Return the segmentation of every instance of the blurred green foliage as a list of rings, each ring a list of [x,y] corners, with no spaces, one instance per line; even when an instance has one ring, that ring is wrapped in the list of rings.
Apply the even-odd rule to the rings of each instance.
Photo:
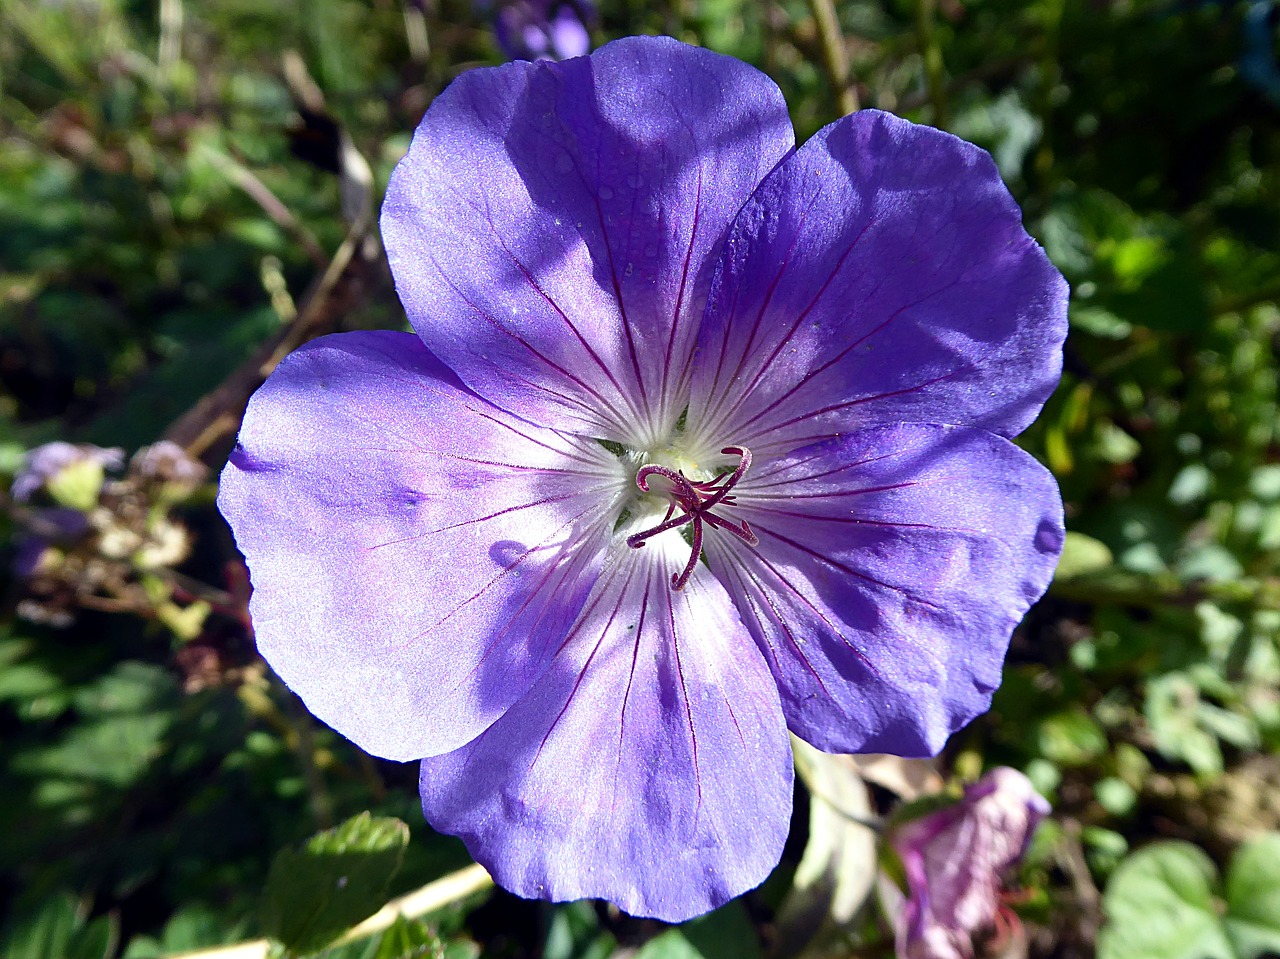
[[[1072,537],[1057,582],[1017,635],[994,709],[953,741],[940,767],[966,777],[999,762],[1024,769],[1057,807],[1032,849],[1022,877],[1031,954],[1051,956],[1254,956],[1275,948],[1276,831],[1280,829],[1280,425],[1277,408],[1280,278],[1280,81],[1274,65],[1280,14],[1274,3],[1159,0],[847,0],[834,4],[857,101],[945,127],[990,149],[1038,238],[1073,286],[1064,381],[1022,443],[1051,467],[1062,485]],[[292,322],[355,225],[344,149],[354,149],[372,168],[374,202],[429,100],[463,69],[500,60],[481,7],[466,0],[307,0],[293,5],[221,0],[0,0],[0,473],[13,474],[23,450],[55,438],[136,448],[155,439]],[[317,725],[256,659],[234,603],[244,604],[234,550],[205,490],[180,510],[197,543],[181,574],[221,592],[180,637],[160,619],[79,608],[73,626],[58,629],[22,616],[23,584],[10,584],[0,643],[0,954],[15,959],[139,959],[270,934],[301,952],[321,946],[386,895],[406,892],[467,863],[460,842],[430,833],[417,810],[414,769],[372,760]],[[479,896],[324,954],[339,957],[473,956],[602,959],[623,950],[644,959],[740,959],[765,953],[807,838],[808,817],[799,813],[782,867],[760,891],[684,928],[664,929],[585,902],[556,906]],[[801,138],[833,119],[843,92],[832,88],[813,6],[804,0],[603,0],[597,39],[661,31],[756,63],[784,88]],[[326,841],[306,838],[368,809],[409,824],[400,871],[379,860],[356,905],[323,928],[290,926],[290,875]],[[404,319],[376,250],[316,330],[401,326]],[[892,955],[892,929],[869,913],[822,947],[824,955]],[[203,453],[215,468],[230,442],[220,433]]]

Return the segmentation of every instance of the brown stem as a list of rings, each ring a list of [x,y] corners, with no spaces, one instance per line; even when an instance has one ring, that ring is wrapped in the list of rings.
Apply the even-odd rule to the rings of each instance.
[[[327,265],[329,258],[312,233],[296,218],[288,207],[249,169],[229,155],[206,145],[202,149],[213,165],[232,183],[256,202],[266,215],[299,243],[315,265],[322,269]]]
[[[293,322],[265,342],[221,384],[203,397],[166,430],[164,438],[183,446],[192,456],[199,457],[219,442],[237,432],[248,399],[287,354],[308,340],[333,327],[350,306],[351,290],[342,288],[345,281],[354,281],[368,266],[367,261],[355,255],[363,247],[368,224],[358,222],[350,231],[323,274],[314,282]]]

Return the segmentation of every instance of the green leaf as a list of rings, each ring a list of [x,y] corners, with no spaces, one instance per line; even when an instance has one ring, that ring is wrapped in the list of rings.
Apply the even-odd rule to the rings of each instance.
[[[1097,959],[1235,959],[1235,953],[1216,911],[1213,889],[1217,870],[1204,851],[1187,842],[1175,841],[1151,844],[1125,860],[1109,881],[1102,905],[1108,922],[1099,936]]]
[[[1113,815],[1118,816],[1128,815],[1136,807],[1138,796],[1136,790],[1121,778],[1115,777],[1106,777],[1098,781],[1094,788],[1095,797],[1103,808]]]
[[[300,850],[283,849],[273,860],[264,893],[262,923],[265,934],[283,944],[293,954],[316,952],[346,930],[382,907],[389,883],[400,867],[409,836],[408,826],[396,818],[374,818],[365,811],[333,829],[317,834]]]
[[[164,749],[165,737],[172,723],[171,708],[175,705],[177,693],[172,676],[164,668],[127,660],[91,685],[76,692],[73,702],[83,720],[50,746],[16,757],[12,768],[33,778],[43,778],[42,788],[58,782],[72,782],[84,788],[93,783],[96,789],[125,789],[143,779]]]
[[[1107,740],[1104,732],[1095,720],[1082,709],[1076,708],[1049,716],[1040,724],[1039,735],[1040,751],[1049,760],[1060,766],[1068,767],[1083,765],[1103,754],[1107,748]]]
[[[8,700],[23,701],[60,692],[61,683],[58,677],[42,665],[37,663],[18,663],[6,666],[0,672],[0,701]]]
[[[119,937],[118,922],[115,914],[98,917],[75,933],[65,951],[64,959],[108,959],[114,952]]]
[[[116,914],[101,915],[86,924],[87,904],[66,893],[61,893],[17,909],[18,918],[0,937],[0,955],[7,959],[105,959],[114,954],[119,936],[119,923]]]
[[[635,959],[759,959],[761,952],[754,928],[740,902],[734,901],[708,915],[668,931],[646,943],[635,955]]]
[[[191,904],[181,908],[168,919],[158,939],[144,936],[132,938],[124,953],[124,959],[150,959],[154,957],[206,949],[249,937],[243,920],[230,922],[211,907],[201,904]]]
[[[477,944],[468,940],[461,939],[451,941],[446,945],[441,959],[480,959],[481,951]]]
[[[1068,319],[1071,325],[1100,338],[1115,340],[1125,339],[1132,334],[1133,328],[1131,324],[1117,316],[1111,311],[1101,307],[1082,305],[1072,302]]]
[[[1097,539],[1074,531],[1067,531],[1060,560],[1054,577],[1063,580],[1103,570],[1112,565],[1114,559],[1110,549]]]
[[[33,913],[18,917],[0,941],[0,954],[9,959],[63,959],[73,935],[80,923],[77,904],[73,896],[62,894],[52,897]]]
[[[430,926],[422,921],[407,920],[400,915],[382,936],[374,953],[372,959],[439,959],[443,954],[443,944]]]
[[[1232,860],[1226,879],[1226,894],[1228,913],[1225,920],[1227,931],[1241,959],[1257,959],[1265,954],[1280,953],[1280,833],[1271,832],[1262,835],[1241,847]]]
[[[1123,464],[1131,462],[1140,454],[1142,448],[1140,443],[1131,435],[1113,423],[1106,422],[1099,425],[1092,450],[1103,461],[1114,464]]]
[[[422,920],[408,919],[400,914],[385,931],[372,937],[331,947],[315,955],[312,959],[444,959],[449,954],[447,944],[440,937],[433,926]]]
[[[702,955],[686,938],[680,929],[672,929],[646,943],[635,955],[635,959],[703,959]]]
[[[1200,775],[1219,775],[1223,768],[1223,759],[1220,746],[1216,737],[1202,728],[1199,690],[1185,673],[1173,672],[1152,678],[1147,682],[1144,711],[1154,737],[1156,748],[1167,757],[1184,760]]]
[[[612,934],[601,930],[595,910],[589,901],[582,900],[564,904],[556,908],[552,916],[542,950],[542,959],[581,959],[593,955],[611,955],[617,944]]]
[[[760,959],[762,954],[755,928],[740,901],[733,901],[711,913],[684,925],[681,930],[703,959]]]

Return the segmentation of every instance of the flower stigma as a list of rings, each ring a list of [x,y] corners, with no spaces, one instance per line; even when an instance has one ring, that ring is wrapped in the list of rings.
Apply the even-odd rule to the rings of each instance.
[[[683,570],[671,576],[671,588],[676,591],[682,590],[692,575],[701,554],[704,524],[732,533],[748,545],[754,547],[760,542],[745,520],[734,522],[712,512],[713,507],[732,504],[734,498],[731,491],[750,467],[751,453],[747,448],[733,446],[722,448],[721,453],[740,457],[735,468],[706,481],[692,481],[681,471],[654,462],[641,466],[636,477],[636,484],[642,492],[650,492],[649,477],[657,475],[668,481],[672,485],[667,494],[670,500],[664,519],[653,527],[627,537],[626,544],[632,548],[642,548],[648,539],[663,532],[692,523],[691,555]]]

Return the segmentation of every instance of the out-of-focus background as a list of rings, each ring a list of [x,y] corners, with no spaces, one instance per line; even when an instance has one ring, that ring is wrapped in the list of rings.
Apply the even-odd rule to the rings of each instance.
[[[5,959],[141,959],[271,936],[299,956],[317,950],[384,902],[468,865],[461,843],[432,833],[418,810],[415,767],[371,759],[314,721],[256,656],[247,622],[247,575],[212,499],[245,400],[275,360],[309,337],[338,330],[404,327],[375,231],[382,189],[430,100],[464,69],[559,49],[513,50],[510,17],[535,17],[537,4],[451,0],[0,0],[0,481],[29,480],[0,495],[4,598],[0,614],[0,952]],[[1056,582],[1016,635],[994,709],[956,737],[936,763],[804,767],[787,854],[765,886],[704,919],[672,929],[596,904],[532,904],[476,883],[416,916],[323,953],[335,959],[461,956],[560,959],[893,955],[893,856],[875,853],[850,808],[872,817],[925,790],[952,790],[1000,764],[1023,770],[1055,807],[1018,866],[1005,876],[998,921],[979,936],[978,955],[1127,959],[1280,955],[1280,455],[1276,398],[1280,311],[1280,6],[1270,0],[602,0],[570,9],[596,45],[626,34],[666,33],[757,64],[783,87],[801,139],[851,109],[874,106],[944,128],[990,149],[1037,239],[1072,284],[1064,381],[1022,442],[1061,482],[1071,534]],[[353,850],[350,896],[325,899],[322,854]],[[82,445],[34,468],[27,452],[57,440]]]

